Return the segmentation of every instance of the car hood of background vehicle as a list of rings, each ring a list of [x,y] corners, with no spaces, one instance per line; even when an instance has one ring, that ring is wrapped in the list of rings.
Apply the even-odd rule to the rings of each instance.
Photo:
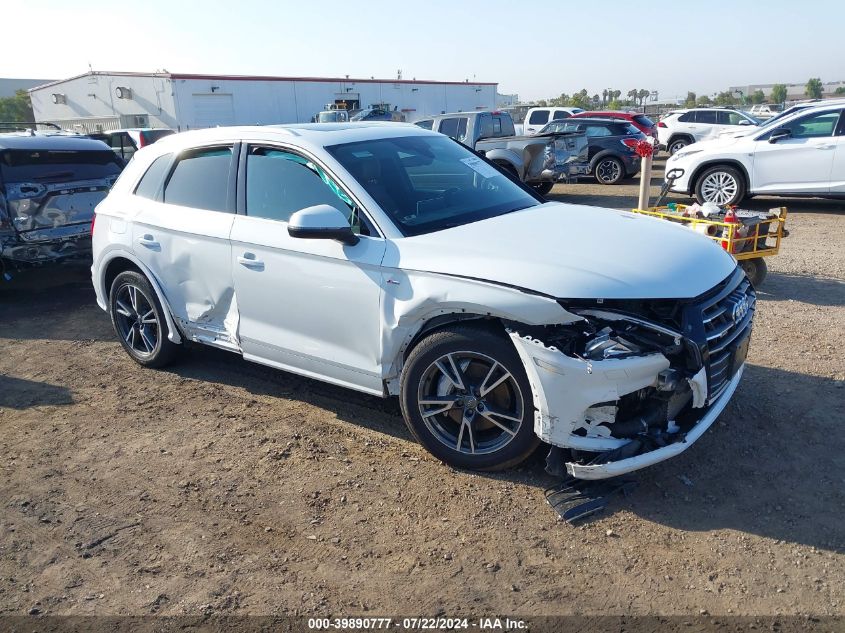
[[[559,298],[602,298],[606,299],[689,298],[702,294],[727,277],[736,266],[736,261],[713,241],[686,228],[666,221],[626,212],[602,208],[556,203],[546,203],[535,207],[462,226],[394,241],[397,251],[386,258],[385,265],[406,269],[473,278],[514,286]]]

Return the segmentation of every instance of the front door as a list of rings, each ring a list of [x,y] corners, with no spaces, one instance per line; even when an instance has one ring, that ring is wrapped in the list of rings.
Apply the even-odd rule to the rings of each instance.
[[[790,136],[769,144],[768,139],[772,132],[763,135],[756,143],[753,161],[752,192],[814,193],[829,193],[836,146],[835,130],[840,115],[839,111],[827,111],[806,115],[776,128],[789,130]]]
[[[830,182],[831,187],[830,189],[831,193],[845,194],[845,111],[841,114],[834,141],[836,147],[834,151],[834,159]]]
[[[231,234],[233,278],[240,313],[239,336],[244,357],[374,394],[382,394],[380,301],[382,292],[380,268],[386,245],[346,193],[314,160],[283,148],[256,144],[245,147],[240,169],[245,171],[245,184]],[[345,212],[361,239],[357,245],[349,246],[333,240],[293,238],[288,233],[288,220],[295,211],[319,204],[328,204]]]

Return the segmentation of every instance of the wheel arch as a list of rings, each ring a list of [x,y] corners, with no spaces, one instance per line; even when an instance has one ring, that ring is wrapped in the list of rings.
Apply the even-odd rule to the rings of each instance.
[[[676,132],[671,134],[666,144],[667,151],[672,142],[682,138],[690,141],[690,145],[696,142],[696,141],[693,135],[687,132]]]
[[[131,270],[144,275],[152,287],[163,310],[168,327],[168,340],[177,344],[183,342],[179,329],[172,316],[172,311],[159,283],[148,267],[133,255],[119,251],[109,254],[100,264],[101,273],[98,280],[94,282],[99,284],[101,296],[105,298],[108,306],[110,288],[114,280],[120,273]]]
[[[705,171],[713,167],[726,166],[737,168],[745,182],[744,183],[746,192],[750,192],[750,179],[747,168],[742,162],[735,159],[713,159],[696,167],[689,179],[689,190],[691,195],[695,195],[695,191],[699,180]]]

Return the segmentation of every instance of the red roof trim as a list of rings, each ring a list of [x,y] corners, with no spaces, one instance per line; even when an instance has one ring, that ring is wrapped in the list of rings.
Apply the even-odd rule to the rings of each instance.
[[[199,79],[245,81],[284,81],[317,82],[364,83],[384,83],[417,84],[458,85],[478,85],[497,86],[498,82],[465,82],[449,81],[390,79],[374,79],[323,77],[300,77],[278,76],[246,75],[215,75],[170,73],[170,79]]]
[[[476,81],[468,82],[427,80],[342,78],[332,77],[300,77],[278,76],[248,75],[226,75],[204,74],[126,72],[93,71],[72,77],[43,84],[30,89],[29,91],[34,91],[90,76],[147,77],[183,80],[256,81],[283,81],[341,83],[384,83],[443,85],[453,85],[498,86],[498,82],[480,82]]]

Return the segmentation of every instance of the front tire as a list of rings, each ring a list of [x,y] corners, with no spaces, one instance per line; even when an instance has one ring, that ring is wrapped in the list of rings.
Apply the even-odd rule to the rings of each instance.
[[[151,285],[145,276],[135,271],[125,271],[116,276],[111,287],[109,297],[109,310],[113,327],[122,346],[132,359],[142,366],[154,368],[162,367],[173,361],[179,347],[168,339],[169,330],[164,316],[164,312]]]
[[[402,374],[400,401],[403,415],[410,430],[419,442],[436,457],[453,467],[474,470],[494,471],[512,467],[524,461],[540,443],[533,429],[534,411],[531,388],[521,361],[513,345],[504,335],[482,327],[456,326],[427,336],[410,353]]]
[[[614,185],[619,183],[625,176],[625,167],[620,159],[610,156],[606,156],[597,160],[593,169],[593,173],[596,179],[600,184],[607,185]]]
[[[744,199],[746,190],[745,179],[738,169],[723,164],[706,169],[696,181],[695,190],[695,198],[701,204],[712,202],[722,207],[738,204]]]

